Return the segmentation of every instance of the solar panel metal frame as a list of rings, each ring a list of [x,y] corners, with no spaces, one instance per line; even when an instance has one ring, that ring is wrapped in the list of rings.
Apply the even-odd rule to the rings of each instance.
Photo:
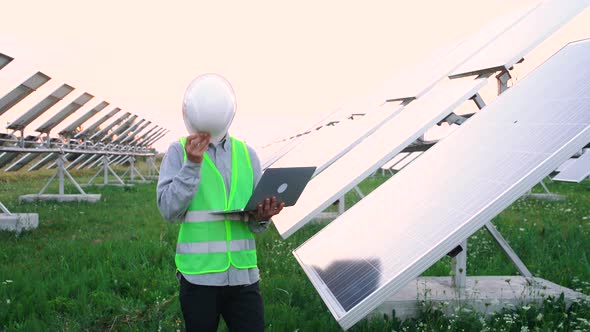
[[[477,54],[457,68],[448,76],[453,79],[470,76],[486,74],[510,69],[516,64],[522,60],[525,55],[574,17],[580,13],[590,4],[590,0],[575,0],[571,1],[555,0],[546,0],[521,20],[512,26],[501,36],[485,47]],[[535,36],[528,35],[524,36],[528,31],[531,26],[537,27],[542,24],[543,31]],[[515,43],[514,36],[522,36],[522,43],[528,43],[522,46],[518,51],[512,51]],[[570,11],[564,7],[568,5],[577,6]],[[557,17],[558,13],[564,15],[564,17]],[[496,57],[492,60],[485,57]],[[498,54],[501,54],[500,58],[498,58]],[[557,20],[552,22],[551,19]]]
[[[36,129],[35,131],[43,133],[49,133],[56,126],[63,121],[72,114],[83,106],[95,96],[85,92],[73,101]]]
[[[37,72],[14,89],[8,93],[0,99],[0,116],[6,112],[21,101],[35,91],[41,86],[47,82],[51,79],[50,77],[41,72]]]
[[[405,109],[383,125],[376,131],[335,162],[323,172],[316,176],[307,184],[296,205],[284,208],[280,214],[273,217],[273,223],[281,236],[285,239],[307,223],[341,197],[351,190],[363,180],[375,172],[383,165],[426,132],[430,128],[450,114],[458,106],[466,101],[484,86],[488,80],[482,78],[474,80],[466,79],[456,86],[448,79],[440,83],[426,95],[405,107]],[[378,157],[379,161],[365,159],[365,156],[356,158],[354,154],[369,148],[372,146],[380,146],[383,151],[379,151],[379,155],[373,153],[372,158]],[[417,116],[423,117],[422,113],[438,111],[436,114],[426,113],[430,116],[420,124],[420,128],[409,128],[407,123]],[[307,210],[300,210],[312,199],[309,193],[315,191],[324,196],[315,204],[314,208]],[[442,109],[433,108],[431,99],[455,97],[453,99],[444,101],[449,103],[446,108]],[[350,166],[351,162],[356,165],[370,162],[360,174],[352,174],[353,170]],[[396,143],[391,143],[391,135],[395,135],[404,130],[413,130],[413,134],[407,137],[395,136]],[[335,181],[341,181],[337,185],[330,183],[334,188],[328,188],[322,182],[325,178]],[[443,91],[445,87],[454,88],[451,92]],[[383,145],[382,141],[389,141],[389,145]]]
[[[59,133],[59,135],[69,138],[73,137],[77,132],[78,128],[89,119],[109,105],[109,102],[103,101],[97,105],[79,118],[63,129]]]
[[[466,239],[535,185],[565,160],[585,146],[590,139],[590,117],[577,102],[584,98],[577,99],[561,97],[560,101],[567,100],[567,105],[557,103],[555,93],[575,91],[578,96],[590,95],[590,84],[586,79],[590,73],[590,40],[569,44],[540,67],[498,98],[482,112],[428,151],[417,161],[381,186],[293,252],[296,258],[331,312],[343,328],[349,328],[372,311],[389,296],[398,291],[453,249],[457,244]],[[418,219],[427,221],[415,226],[423,231],[405,228],[399,239],[409,239],[409,233],[413,234],[414,240],[420,232],[421,241],[427,241],[428,220],[439,223],[441,218],[454,217],[455,223],[451,225],[445,224],[447,234],[435,234],[440,240],[434,244],[423,244],[424,249],[403,261],[396,262],[396,268],[386,275],[383,283],[349,309],[344,310],[312,266],[313,262],[306,262],[305,251],[308,257],[320,258],[322,253],[314,249],[318,247],[337,252],[344,246],[350,246],[347,237],[363,238],[364,230],[379,230],[374,223],[379,221],[356,218],[357,211],[366,214],[365,209],[382,206],[372,213],[379,214],[383,208],[395,212],[397,202],[408,205],[427,200],[430,205],[416,207],[415,214],[408,219],[413,222]],[[447,197],[436,190],[450,190],[441,176],[455,178],[455,171],[463,180],[461,187],[479,191],[483,185],[499,185],[488,192],[485,199],[470,207],[471,213],[447,204],[458,201],[466,202],[472,199],[470,190],[454,190],[462,193],[453,200],[441,200]],[[530,154],[526,167],[517,168],[513,180],[490,176],[489,172],[497,169],[500,164],[510,166],[505,159],[521,157],[526,153]],[[417,246],[390,239],[383,251],[395,253],[401,257]],[[488,152],[497,146],[503,148],[508,140],[520,144],[507,152],[494,157]],[[550,84],[553,75],[562,75],[570,81],[561,80],[560,90]],[[503,130],[502,133],[521,133],[528,124],[528,131],[517,136],[499,135],[493,131]],[[469,163],[476,158],[482,166],[479,170]],[[354,251],[362,254],[362,244],[355,242]],[[416,180],[424,182],[423,188],[406,188],[415,185]],[[476,154],[464,153],[473,151],[474,143],[482,150]],[[544,132],[542,124],[554,131],[549,136]],[[465,174],[467,169],[474,169],[482,174]],[[322,266],[334,262],[333,253],[330,260],[324,259]],[[423,173],[426,168],[432,170],[433,164],[437,167],[436,172]],[[370,238],[374,247],[382,243],[377,239]],[[384,196],[390,201],[385,207],[380,199]],[[348,227],[351,222],[356,223],[357,232]],[[548,111],[561,114],[543,114],[542,106]],[[362,222],[374,222],[363,229]],[[482,125],[492,129],[482,133]],[[395,198],[401,195],[405,198],[403,203]],[[565,110],[577,109],[577,113],[567,113]],[[477,142],[470,140],[471,136],[479,137]],[[569,125],[570,132],[565,132],[564,125]],[[320,242],[329,238],[331,243]],[[523,104],[529,105],[527,109],[521,108]],[[399,227],[409,227],[406,222]],[[586,66],[582,73],[580,65]],[[461,160],[462,164],[457,164],[455,160]],[[501,178],[503,182],[494,180]]]
[[[13,58],[2,53],[0,53],[0,70],[10,63],[13,59],[14,60]]]
[[[584,153],[580,157],[573,159],[568,159],[572,161],[572,162],[561,170],[553,179],[554,181],[571,182],[580,183],[590,175],[590,149],[586,149]]]
[[[390,160],[381,167],[383,169],[390,169],[398,163],[410,155],[406,152],[400,152]]]
[[[422,152],[412,152],[405,158],[398,163],[391,167],[391,169],[398,171],[400,171],[404,168],[410,164],[416,159],[424,153]]]

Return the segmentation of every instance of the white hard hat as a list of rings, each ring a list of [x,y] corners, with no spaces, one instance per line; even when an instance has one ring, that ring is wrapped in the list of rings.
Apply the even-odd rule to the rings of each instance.
[[[201,132],[205,132],[211,134],[211,142],[219,142],[227,133],[235,114],[236,108],[235,94],[229,82],[222,76],[215,74],[206,74],[196,77],[190,84],[185,92],[183,104],[183,116],[186,127],[190,134]]]

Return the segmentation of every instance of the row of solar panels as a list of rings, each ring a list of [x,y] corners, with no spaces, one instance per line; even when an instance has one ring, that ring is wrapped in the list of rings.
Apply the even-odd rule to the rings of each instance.
[[[68,168],[94,167],[97,163],[98,154],[112,153],[117,155],[110,157],[112,163],[123,163],[132,155],[154,155],[151,145],[166,135],[170,131],[157,125],[149,127],[151,122],[126,112],[106,125],[107,121],[122,111],[118,107],[113,109],[94,122],[88,121],[110,105],[104,100],[58,132],[59,137],[51,137],[51,131],[91,100],[94,96],[85,92],[64,107],[35,129],[37,134],[25,136],[25,129],[33,122],[72,92],[74,88],[64,83],[15,120],[10,122],[6,128],[12,131],[11,133],[0,133],[0,167],[7,171],[16,171],[36,160],[27,170],[33,171],[47,165],[49,169],[56,166],[55,160],[60,153],[67,152],[66,157],[70,162]],[[43,85],[52,78],[41,72],[37,72],[5,95],[0,100],[0,117]],[[14,59],[0,52],[0,70]],[[46,153],[39,161],[38,153]]]
[[[590,80],[590,41],[570,44],[518,84],[486,106],[477,93],[497,71],[502,93],[511,68],[533,48],[590,4],[589,0],[548,0],[506,16],[457,45],[450,53],[416,69],[415,76],[400,78],[399,84],[392,86],[389,94],[363,110],[364,116],[354,120],[346,120],[359,110],[342,110],[333,118],[275,146],[271,153],[263,154],[263,167],[316,166],[317,170],[295,206],[285,209],[272,220],[282,237],[286,238],[309,222],[346,193],[421,138],[428,129],[446,119],[459,118],[460,128],[434,146],[294,251],[296,257],[331,312],[343,328],[349,328],[458,245],[571,156],[590,143]],[[483,110],[467,120],[452,114],[456,108],[471,99]]]

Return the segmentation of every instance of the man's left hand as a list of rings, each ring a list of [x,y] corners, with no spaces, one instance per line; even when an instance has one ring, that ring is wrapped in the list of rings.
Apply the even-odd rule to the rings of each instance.
[[[264,202],[258,204],[256,211],[250,212],[251,215],[259,221],[264,221],[268,220],[275,215],[280,213],[284,206],[284,202],[280,201],[274,196],[273,197],[264,199]]]

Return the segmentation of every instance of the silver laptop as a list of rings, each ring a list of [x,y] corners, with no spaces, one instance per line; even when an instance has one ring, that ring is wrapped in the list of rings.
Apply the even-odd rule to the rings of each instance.
[[[316,167],[285,167],[283,168],[267,168],[262,175],[251,196],[245,207],[241,209],[222,211],[215,211],[210,213],[219,214],[224,214],[251,211],[257,210],[258,203],[263,203],[265,198],[276,197],[277,201],[283,201],[285,206],[291,206],[295,204],[304,189],[316,170]]]

